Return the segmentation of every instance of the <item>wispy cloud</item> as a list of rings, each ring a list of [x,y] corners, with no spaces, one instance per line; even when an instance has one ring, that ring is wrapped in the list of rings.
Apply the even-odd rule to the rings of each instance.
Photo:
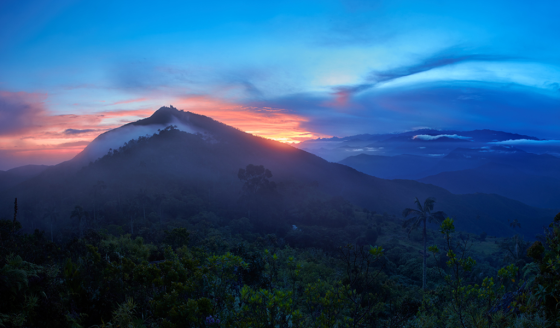
[[[63,133],[67,135],[73,135],[87,133],[96,131],[98,130],[92,129],[81,129],[83,130],[77,129],[66,129]]]
[[[555,146],[560,147],[560,140],[535,140],[521,139],[517,139],[515,140],[510,140],[495,142],[490,142],[490,144],[497,145],[521,146],[535,146],[539,147],[540,146],[544,147],[549,146]]]
[[[429,57],[414,64],[384,71],[375,71],[371,72],[367,80],[375,84],[385,82],[438,68],[444,67],[461,63],[473,61],[503,61],[516,59],[514,57],[492,54],[488,54],[468,53],[468,50],[457,46],[451,47],[438,52]]]
[[[119,101],[115,102],[109,105],[131,104],[129,103],[132,103],[143,102],[149,99],[147,98],[137,98],[139,99],[134,99]]]
[[[513,57],[493,54],[488,54],[468,53],[469,50],[456,46],[442,50],[414,64],[381,71],[374,71],[370,72],[364,82],[356,85],[335,87],[332,93],[335,98],[334,105],[338,107],[348,105],[350,98],[359,93],[371,89],[378,85],[405,77],[429,71],[437,68],[441,68],[462,63],[476,61],[502,61],[513,60]]]
[[[92,140],[101,133],[150,115],[155,109],[134,109],[130,110],[118,109],[86,114],[56,114],[47,109],[45,104],[48,99],[48,94],[0,91],[0,151],[10,156],[0,156],[0,169],[9,167],[13,163],[22,163],[23,158],[30,163],[47,163],[52,164],[56,160],[60,161],[67,160],[79,152]]]

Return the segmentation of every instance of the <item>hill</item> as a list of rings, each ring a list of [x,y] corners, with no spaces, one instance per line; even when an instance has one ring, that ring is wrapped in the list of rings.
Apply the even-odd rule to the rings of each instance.
[[[461,194],[475,193],[479,192],[484,193],[495,193],[513,199],[518,200],[533,206],[545,208],[560,208],[560,180],[556,178],[536,175],[527,173],[510,165],[489,163],[482,166],[471,169],[457,171],[445,172],[419,179],[418,181],[435,185],[442,187],[454,193]]]
[[[414,179],[426,176],[426,172],[434,167],[440,159],[438,158],[406,154],[393,156],[387,156],[360,154],[361,155],[351,156],[338,163],[346,165],[364,173],[374,176],[387,179],[394,179],[398,178],[405,179]]]
[[[378,212],[399,215],[405,207],[411,207],[415,196],[421,199],[432,196],[437,198],[436,208],[455,218],[458,229],[476,233],[486,232],[491,235],[505,236],[514,234],[507,221],[516,219],[523,225],[526,237],[533,238],[555,213],[551,210],[538,209],[501,196],[484,194],[456,195],[440,187],[409,180],[386,180],[367,175],[345,165],[329,162],[317,156],[285,144],[251,135],[201,115],[163,107],[150,118],[129,124],[99,136],[80,154],[72,160],[47,169],[40,175],[2,193],[3,213],[9,213],[14,196],[21,200],[23,215],[30,222],[45,221],[43,209],[55,207],[59,216],[68,218],[75,204],[89,208],[95,218],[98,207],[103,209],[103,216],[117,223],[144,211],[144,217],[152,212],[162,212],[169,218],[196,214],[202,209],[213,211],[237,207],[242,185],[237,176],[239,169],[251,164],[262,165],[271,170],[282,199],[277,211],[270,211],[270,219],[263,216],[259,220],[276,220],[275,229],[281,226],[288,230],[298,217],[290,211],[313,198],[331,199],[339,197],[359,206]],[[129,142],[118,149],[114,148],[99,160],[90,161],[108,146],[116,144],[134,130],[158,132]],[[171,123],[179,128],[160,128]]]
[[[0,171],[0,191],[5,190],[38,175],[48,168],[50,166],[44,165],[27,165],[18,167],[5,171]]]

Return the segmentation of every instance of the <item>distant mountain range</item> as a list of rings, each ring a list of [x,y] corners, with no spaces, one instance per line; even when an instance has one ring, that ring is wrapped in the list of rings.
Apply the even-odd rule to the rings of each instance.
[[[322,138],[305,141],[299,144],[298,148],[311,152],[330,161],[337,162],[354,155],[361,154],[388,156],[393,156],[406,154],[433,157],[442,157],[457,148],[478,148],[494,146],[508,146],[513,144],[518,148],[530,152],[560,154],[560,141],[552,142],[531,136],[492,130],[481,130],[467,131],[445,130],[422,129],[408,132],[389,134],[364,134],[340,138],[336,137],[330,138]]]
[[[494,163],[489,163],[478,167],[470,169],[440,173],[420,179],[418,181],[435,185],[440,186],[456,194],[465,194],[481,192],[498,194],[513,199],[518,200],[533,206],[549,208],[558,208],[560,205],[560,179],[548,176],[542,176],[526,172],[516,167],[516,165],[510,165]]]
[[[47,169],[50,166],[44,165],[26,165],[19,167],[15,168],[5,171],[0,171],[0,191],[5,190],[9,188],[17,185],[25,181],[38,175]]]
[[[320,139],[304,142],[298,146],[323,157],[334,159],[346,156],[339,163],[346,165],[373,176],[390,179],[413,179],[445,188],[454,193],[463,194],[480,192],[497,194],[521,201],[531,205],[546,208],[560,208],[560,159],[557,155],[560,142],[540,139],[536,137],[491,130],[457,131],[419,130],[398,134],[360,135],[343,138]]]
[[[282,143],[251,135],[204,116],[163,106],[150,117],[102,134],[72,160],[45,169],[39,174],[0,192],[0,201],[4,206],[2,213],[8,213],[16,195],[24,207],[57,201],[67,217],[74,206],[86,202],[91,205],[96,184],[103,180],[116,205],[137,196],[139,192],[156,194],[161,187],[178,185],[203,186],[201,190],[224,199],[224,206],[238,198],[241,183],[237,177],[238,170],[249,164],[263,165],[272,171],[274,180],[280,185],[297,183],[323,194],[342,197],[357,205],[381,213],[385,212],[399,216],[404,208],[412,206],[414,198],[437,197],[436,210],[442,210],[456,219],[457,228],[476,233],[486,232],[491,235],[506,236],[516,232],[507,223],[515,219],[522,224],[523,234],[532,238],[556,214],[555,210],[541,209],[498,195],[479,193],[456,195],[441,187],[412,180],[388,180],[368,175],[342,164],[332,163],[313,154]],[[407,170],[417,167],[417,172],[428,172],[439,163],[436,158],[412,154],[390,157],[373,156],[373,162],[387,172],[394,169]],[[464,162],[487,164],[486,158],[466,150],[459,150],[446,160],[452,161],[460,154],[473,156]],[[489,140],[491,132],[486,130],[470,135],[474,139]],[[540,157],[535,159],[543,168],[553,170]],[[371,143],[376,136],[366,137],[360,136],[360,142]],[[409,142],[425,145],[434,141],[416,139]],[[356,157],[368,166],[369,154]],[[399,136],[394,135],[388,139],[399,140]],[[167,128],[171,125],[177,126],[178,130]],[[384,140],[384,146],[393,141]],[[430,135],[427,129],[423,134]]]

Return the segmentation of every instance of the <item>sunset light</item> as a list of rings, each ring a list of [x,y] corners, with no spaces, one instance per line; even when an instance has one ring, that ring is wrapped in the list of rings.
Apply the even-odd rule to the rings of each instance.
[[[149,116],[162,106],[172,105],[179,109],[205,115],[249,133],[297,146],[307,140],[336,136],[340,137],[368,133],[390,133],[411,130],[419,126],[441,129],[500,129],[555,139],[558,131],[560,92],[560,63],[554,55],[559,49],[552,31],[558,22],[547,14],[551,11],[544,4],[529,15],[521,4],[510,4],[509,11],[503,11],[498,3],[491,6],[481,1],[440,5],[434,3],[349,1],[288,2],[278,7],[264,5],[259,9],[248,3],[211,5],[174,2],[167,7],[152,6],[142,2],[134,3],[132,12],[127,1],[105,7],[105,2],[71,4],[61,0],[49,7],[36,1],[21,3],[9,1],[0,8],[0,87],[0,170],[28,163],[53,164],[72,158],[100,134]]]
[[[0,0],[0,327],[285,328],[332,327],[377,328],[560,327],[560,36],[560,1],[452,0],[197,0]]]

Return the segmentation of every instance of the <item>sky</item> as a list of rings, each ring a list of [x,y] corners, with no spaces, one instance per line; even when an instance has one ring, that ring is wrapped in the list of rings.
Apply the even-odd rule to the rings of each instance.
[[[560,140],[560,43],[558,39],[560,2],[552,1],[422,1],[418,0],[260,1],[69,1],[0,0],[0,171],[24,164],[55,164],[73,157],[100,133],[148,116],[160,107],[169,105],[208,116],[251,133],[286,142],[298,142],[314,138],[372,133],[399,132],[422,128],[465,130],[494,129]]]

